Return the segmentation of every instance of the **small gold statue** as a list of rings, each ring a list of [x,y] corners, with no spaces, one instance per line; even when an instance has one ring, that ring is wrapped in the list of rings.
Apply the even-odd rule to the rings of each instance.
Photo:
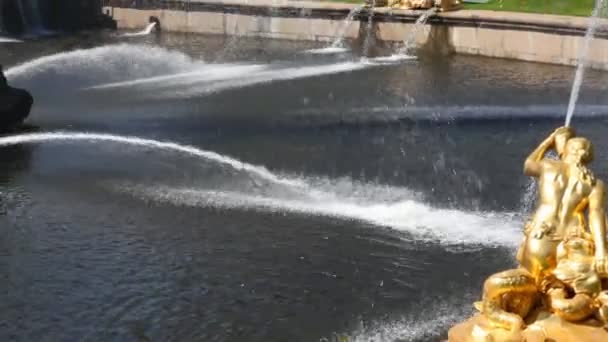
[[[459,10],[463,8],[463,4],[461,0],[435,0],[435,5],[442,11],[452,11]]]
[[[530,220],[525,225],[523,241],[517,253],[518,268],[497,273],[489,277],[484,283],[482,301],[474,304],[479,314],[449,330],[449,342],[495,342],[570,341],[575,342],[608,341],[608,283],[604,281],[608,276],[608,261],[606,253],[606,217],[604,209],[604,183],[595,177],[587,165],[593,158],[593,147],[588,139],[576,136],[570,127],[560,127],[545,139],[527,158],[524,165],[524,174],[538,178],[539,195],[537,207]],[[545,156],[551,148],[557,152],[559,159],[553,159]]]
[[[429,9],[433,7],[437,7],[440,11],[451,11],[463,8],[461,0],[386,0],[386,6],[397,9]],[[376,3],[379,5],[379,2]]]
[[[434,0],[388,0],[388,7],[400,9],[428,9],[434,6]]]

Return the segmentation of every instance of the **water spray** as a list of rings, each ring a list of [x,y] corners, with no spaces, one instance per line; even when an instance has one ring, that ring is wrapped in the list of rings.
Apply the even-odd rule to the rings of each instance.
[[[604,8],[605,0],[596,0],[595,7],[590,18],[587,30],[585,35],[583,48],[580,52],[577,63],[577,67],[574,80],[565,121],[565,126],[569,127],[578,98],[583,78],[585,68],[588,61],[587,58],[589,52],[591,40],[593,39],[596,30],[601,16],[601,12]]]

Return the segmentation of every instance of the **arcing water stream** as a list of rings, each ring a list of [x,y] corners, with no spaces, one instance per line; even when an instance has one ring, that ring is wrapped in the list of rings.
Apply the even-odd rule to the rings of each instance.
[[[336,36],[336,38],[332,43],[329,48],[335,48],[333,49],[343,48],[344,42],[344,36],[349,26],[352,22],[356,15],[358,15],[365,6],[357,6],[351,10],[347,16],[341,24]]]
[[[363,58],[368,58],[371,46],[373,43],[373,33],[374,35],[373,29],[374,13],[376,5],[376,0],[372,0],[371,5],[368,9],[368,13],[367,26],[366,35],[363,44],[363,50],[362,54]]]
[[[84,90],[94,91],[114,89],[122,89],[135,92],[139,97],[164,98],[180,98],[212,93],[224,90],[283,80],[288,80],[353,71],[366,68],[366,64],[355,62],[341,62],[311,65],[265,64],[215,64],[194,60],[185,54],[160,48],[141,45],[116,44],[97,48],[71,51],[43,57],[18,65],[7,70],[6,75],[16,86],[25,86],[36,95],[43,95],[56,89],[51,85],[63,78],[67,80],[62,89],[70,88],[75,91]],[[120,69],[120,73],[111,72]]]
[[[335,182],[324,180],[300,179],[276,175],[261,166],[251,165],[211,151],[207,151],[191,146],[134,137],[105,134],[57,132],[59,133],[37,133],[0,137],[0,147],[22,144],[47,143],[58,141],[104,142],[126,144],[161,150],[173,151],[219,163],[256,176],[262,179],[288,188],[296,193],[297,197],[284,197],[262,196],[245,193],[186,188],[174,188],[159,186],[151,188],[139,185],[120,184],[115,190],[132,193],[144,199],[172,203],[178,205],[250,208],[274,211],[285,211],[346,218],[360,220],[408,232],[420,239],[428,239],[448,244],[459,244],[463,241],[476,244],[513,246],[517,241],[517,221],[510,215],[486,213],[467,213],[456,210],[435,209],[412,198],[409,190],[393,188],[372,188],[368,185],[350,185],[345,188],[350,182],[339,182],[333,193],[326,191],[336,186]],[[356,193],[367,195],[358,199]]]
[[[225,164],[238,170],[243,170],[254,174],[262,178],[279,184],[298,187],[304,186],[303,183],[285,179],[278,177],[264,168],[247,164],[225,156],[212,152],[202,150],[192,146],[182,145],[170,142],[162,142],[149,139],[145,139],[134,137],[128,137],[105,134],[75,133],[35,133],[21,135],[2,137],[0,139],[0,146],[7,146],[26,143],[37,143],[51,141],[80,141],[111,142],[122,143],[160,149],[169,150],[207,159],[214,161],[218,163]]]
[[[426,23],[431,16],[437,12],[437,7],[432,7],[427,10],[416,20],[412,29],[408,31],[406,36],[403,41],[403,47],[399,50],[398,54],[402,55],[406,55],[411,54],[411,50],[413,47],[415,42],[416,36],[420,30]]]
[[[152,33],[152,32],[155,28],[157,24],[156,22],[151,22],[153,23],[148,24],[146,28],[141,31],[132,33],[127,33],[120,35],[123,37],[139,37],[148,35]]]
[[[346,18],[342,21],[336,34],[336,38],[334,40],[329,46],[324,48],[318,49],[307,50],[306,53],[319,54],[327,54],[340,53],[348,50],[344,45],[344,37],[348,28],[352,23],[356,15],[358,15],[366,6],[357,6],[352,9],[348,14]]]
[[[585,69],[587,62],[587,57],[589,53],[590,46],[601,17],[602,12],[605,8],[605,0],[597,0],[593,11],[589,20],[587,30],[585,35],[583,48],[579,52],[579,56],[577,60],[577,64],[576,71],[573,83],[565,121],[565,126],[570,126],[572,117],[574,112],[579,95],[580,89],[583,79]]]
[[[1,37],[0,38],[0,44],[3,43],[21,43],[22,41],[18,39],[13,38]]]

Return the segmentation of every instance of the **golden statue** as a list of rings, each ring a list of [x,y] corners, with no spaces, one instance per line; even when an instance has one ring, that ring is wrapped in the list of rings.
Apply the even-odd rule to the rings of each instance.
[[[604,183],[595,177],[587,165],[593,158],[593,147],[588,139],[576,136],[570,127],[560,127],[545,139],[527,158],[524,165],[524,174],[538,178],[539,195],[537,208],[525,225],[523,241],[517,253],[518,268],[497,273],[489,277],[484,283],[482,301],[475,303],[479,314],[449,330],[449,342],[481,342],[608,341],[608,282],[604,281],[608,276],[608,260],[606,254],[606,216],[604,210]],[[549,158],[545,155],[552,149],[556,151],[560,159]]]
[[[397,9],[429,9],[433,7],[437,7],[440,11],[451,11],[463,8],[462,7],[462,0],[386,0],[386,6]],[[375,3],[380,4],[380,2],[378,1]]]
[[[428,9],[434,6],[434,0],[388,0],[388,7],[400,9]]]

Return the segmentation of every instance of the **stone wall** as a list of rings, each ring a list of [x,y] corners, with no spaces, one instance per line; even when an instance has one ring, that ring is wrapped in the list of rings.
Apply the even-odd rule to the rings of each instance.
[[[344,19],[353,6],[346,4],[332,4],[307,1],[272,0],[256,0],[254,5],[250,5],[241,0],[202,0],[180,1],[144,0],[137,1],[108,0],[105,9],[115,19],[119,28],[140,29],[147,25],[151,16],[159,18],[163,31],[172,31],[251,36],[303,40],[329,41],[334,39]],[[437,14],[417,33],[416,42],[420,48],[449,53],[458,53],[568,65],[574,65],[583,46],[587,18],[480,11],[458,11]],[[378,40],[388,42],[399,42],[404,39],[422,12],[417,11],[378,9],[374,12],[374,34]],[[590,64],[591,68],[608,69],[608,22],[602,22],[591,47]],[[365,8],[346,29],[345,39],[364,39],[366,23],[369,13]]]
[[[152,9],[141,10],[125,8],[105,8],[117,23],[119,28],[138,29],[146,26],[149,22],[149,18],[153,16],[159,19],[163,31],[235,35],[300,40],[327,41],[333,40],[341,24],[341,20],[319,18],[277,17],[262,15],[246,15],[235,13],[203,12],[189,12],[176,10]],[[350,39],[356,39],[359,34],[359,22],[355,21],[345,30],[345,38]]]

